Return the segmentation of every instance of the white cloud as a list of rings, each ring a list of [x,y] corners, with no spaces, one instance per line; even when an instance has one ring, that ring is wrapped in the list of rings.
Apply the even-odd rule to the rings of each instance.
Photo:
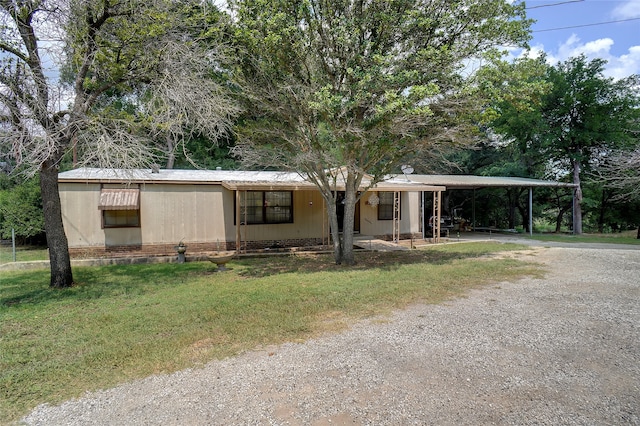
[[[629,49],[628,54],[622,55],[619,57],[611,57],[607,65],[606,75],[616,78],[624,78],[633,74],[640,74],[640,46],[634,46]]]
[[[547,56],[547,62],[552,65],[568,60],[570,58],[584,54],[590,60],[600,58],[607,61],[604,73],[606,76],[618,79],[627,77],[633,74],[640,74],[640,46],[631,46],[626,53],[619,56],[614,56],[611,52],[614,41],[610,38],[603,38],[587,42],[583,42],[575,34],[571,36],[555,50],[547,50],[544,45],[540,44],[532,46],[529,52],[521,52],[521,55],[525,55],[532,58],[539,57],[544,51]],[[636,2],[640,5],[640,0]]]
[[[615,42],[612,39],[606,38],[599,39],[585,43],[581,43],[581,39],[574,34],[565,42],[559,46],[557,53],[558,56],[563,60],[583,54],[589,58],[609,56],[611,48]]]
[[[640,0],[627,0],[613,9],[612,14],[613,19],[625,19],[636,18],[640,17]]]

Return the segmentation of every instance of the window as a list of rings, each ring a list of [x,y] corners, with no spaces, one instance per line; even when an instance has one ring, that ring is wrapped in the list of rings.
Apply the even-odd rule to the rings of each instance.
[[[379,192],[378,195],[379,199],[378,210],[378,220],[393,220],[394,206],[394,192]],[[398,198],[398,202],[400,201]]]
[[[140,219],[139,210],[103,210],[103,228],[130,227],[140,227]]]
[[[102,228],[131,227],[140,227],[139,200],[139,189],[103,189],[101,189],[100,198],[98,207],[102,212]]]
[[[242,223],[253,224],[284,223],[293,223],[293,193],[289,191],[248,191],[240,194],[240,219]]]

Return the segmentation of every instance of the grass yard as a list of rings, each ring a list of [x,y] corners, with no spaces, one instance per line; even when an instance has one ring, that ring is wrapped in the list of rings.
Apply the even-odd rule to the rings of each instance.
[[[26,246],[18,246],[16,249],[16,261],[20,262],[40,260],[48,260],[48,253],[46,248]],[[13,250],[11,245],[4,245],[0,245],[0,264],[13,262]]]
[[[334,265],[330,255],[304,257],[296,256],[239,259],[228,264],[231,270],[219,273],[211,262],[75,268],[74,275],[77,285],[65,290],[50,290],[48,271],[0,272],[0,424],[15,421],[37,405],[46,402],[54,404],[82,395],[85,391],[111,387],[123,382],[158,373],[167,373],[226,357],[264,345],[303,340],[323,333],[341,330],[356,319],[382,314],[415,302],[437,303],[489,283],[540,273],[539,265],[487,255],[508,250],[527,251],[525,246],[494,243],[464,243],[425,250],[379,253],[358,253],[356,267]]]
[[[541,234],[535,234],[531,237],[524,235],[526,238],[530,238],[534,240],[559,242],[578,243],[600,243],[623,244],[640,245],[640,239],[636,239],[637,231],[635,230],[616,233],[590,234],[575,235],[549,233]]]

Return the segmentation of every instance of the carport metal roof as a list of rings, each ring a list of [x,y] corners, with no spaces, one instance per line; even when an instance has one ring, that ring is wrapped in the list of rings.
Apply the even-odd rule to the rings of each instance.
[[[407,180],[427,185],[437,185],[446,187],[447,190],[455,190],[489,188],[493,187],[498,188],[514,187],[521,188],[528,188],[529,220],[529,232],[532,236],[533,218],[533,187],[559,187],[575,189],[578,185],[571,183],[560,182],[549,180],[545,180],[517,177],[505,177],[462,175],[406,175]],[[474,194],[473,209],[472,216],[473,214],[472,222],[475,227],[475,191]],[[575,191],[574,193],[574,204],[575,202]]]
[[[444,186],[448,189],[476,189],[490,187],[563,187],[572,188],[577,186],[575,184],[555,181],[516,177],[472,176],[474,175],[408,175],[407,179],[413,182],[429,185]]]

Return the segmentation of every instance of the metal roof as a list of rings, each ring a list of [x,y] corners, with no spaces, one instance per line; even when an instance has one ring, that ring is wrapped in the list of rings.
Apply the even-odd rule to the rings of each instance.
[[[575,187],[578,185],[570,183],[518,177],[504,177],[484,176],[462,175],[412,175],[406,176],[410,181],[424,184],[435,185],[442,185],[447,187],[447,189],[473,189],[489,187]]]
[[[156,173],[148,169],[113,169],[80,168],[60,173],[58,178],[59,182],[81,182],[120,183],[160,183],[203,184],[220,184],[224,181],[259,182],[296,182],[305,183],[304,179],[297,173],[276,171],[240,171],[218,170],[195,170],[161,169]]]
[[[219,184],[230,190],[314,190],[316,186],[296,172],[269,171],[194,170],[162,169],[156,172],[140,169],[104,169],[81,168],[60,173],[58,178],[59,182],[91,183],[111,183],[134,184],[152,183],[179,184]],[[409,181],[402,177],[390,177],[386,181],[376,184],[373,189],[380,191],[406,191],[410,192],[431,191],[444,191],[445,187]],[[337,182],[336,190],[344,190],[344,183]],[[360,189],[367,187],[369,181],[364,179]]]
[[[59,173],[59,182],[114,183],[130,184],[135,183],[211,184],[219,184],[230,190],[297,190],[314,189],[315,185],[296,172],[270,171],[212,170],[193,170],[161,169],[157,172],[140,169],[106,169],[80,168]],[[460,175],[412,175],[391,176],[386,180],[377,184],[373,189],[380,191],[442,191],[446,189],[468,189],[490,187],[575,187],[575,184],[554,181],[515,177],[503,177]],[[342,191],[345,184],[338,182],[337,189]],[[362,185],[363,190],[369,183],[365,178]]]

